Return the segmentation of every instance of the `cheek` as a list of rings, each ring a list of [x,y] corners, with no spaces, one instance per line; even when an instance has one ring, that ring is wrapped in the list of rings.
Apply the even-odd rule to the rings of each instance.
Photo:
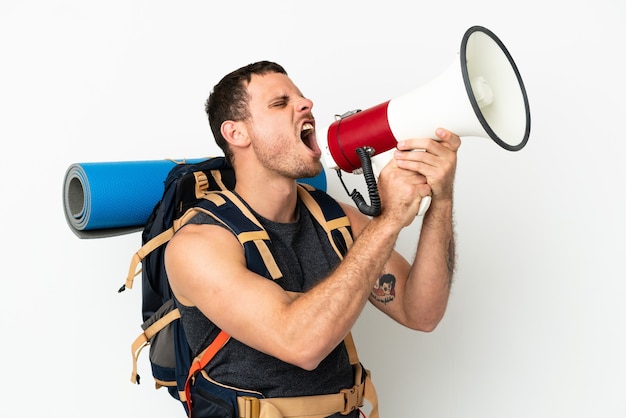
[[[288,129],[289,125],[287,122],[279,120],[275,118],[268,118],[264,119],[261,119],[249,126],[249,132],[255,141],[265,144],[265,146],[274,148],[279,147],[288,142],[288,140],[292,139],[293,133]]]

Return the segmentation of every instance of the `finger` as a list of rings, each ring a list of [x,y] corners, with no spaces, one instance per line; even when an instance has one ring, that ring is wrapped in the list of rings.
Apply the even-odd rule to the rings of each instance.
[[[435,132],[436,135],[442,145],[447,146],[454,151],[458,150],[461,144],[461,141],[459,136],[443,128],[437,128]]]
[[[435,139],[429,138],[409,138],[411,139],[402,140],[397,143],[396,146],[397,149],[402,151],[421,150],[427,149],[434,140]]]
[[[431,166],[436,166],[439,164],[437,161],[439,157],[446,149],[438,145],[438,147],[430,145],[428,147],[421,149],[413,149],[406,151],[397,150],[394,154],[395,159],[398,166],[405,169],[409,169],[413,171],[421,171],[418,169],[424,165]],[[431,143],[436,141],[429,140]]]
[[[455,146],[458,148],[458,144],[456,144],[456,140],[460,141],[456,135],[452,134],[447,135],[444,131],[441,135],[447,138],[445,143],[442,139],[424,138],[409,139],[398,142],[397,150],[404,152],[411,152],[424,151],[435,156],[445,156]],[[412,154],[408,153],[403,157],[398,158],[411,159]],[[453,145],[449,145],[448,142],[453,142]],[[419,155],[412,155],[417,156],[419,160]]]

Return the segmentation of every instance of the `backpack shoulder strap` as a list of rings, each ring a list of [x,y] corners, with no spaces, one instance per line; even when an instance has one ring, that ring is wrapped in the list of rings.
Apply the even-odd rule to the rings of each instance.
[[[298,194],[300,198],[319,224],[324,228],[335,251],[341,260],[353,243],[349,219],[338,202],[325,192],[314,188],[307,184],[298,184]]]
[[[210,216],[231,231],[237,238],[243,247],[248,268],[260,275],[275,280],[282,278],[282,274],[269,248],[270,239],[268,234],[254,215],[232,191],[209,191],[204,194],[202,199],[198,203],[196,207],[190,209],[173,224],[176,231],[185,224],[194,216],[200,212]]]

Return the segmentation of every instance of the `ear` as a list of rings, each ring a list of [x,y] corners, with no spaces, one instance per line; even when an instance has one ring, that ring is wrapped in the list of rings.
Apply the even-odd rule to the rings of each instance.
[[[238,122],[230,120],[222,122],[221,131],[222,135],[230,145],[241,147],[243,147],[249,144],[249,136],[245,124],[242,122]]]

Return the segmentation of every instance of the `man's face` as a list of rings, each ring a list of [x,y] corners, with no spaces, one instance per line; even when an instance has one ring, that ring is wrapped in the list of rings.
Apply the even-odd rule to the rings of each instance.
[[[276,171],[282,175],[294,178],[309,177],[317,175],[321,170],[320,156],[321,152],[317,143],[315,132],[315,122],[311,111],[313,106],[313,102],[304,97],[288,76],[278,73],[270,73],[263,75],[253,75],[248,86],[250,119],[246,124],[253,146],[258,157],[266,167]]]

